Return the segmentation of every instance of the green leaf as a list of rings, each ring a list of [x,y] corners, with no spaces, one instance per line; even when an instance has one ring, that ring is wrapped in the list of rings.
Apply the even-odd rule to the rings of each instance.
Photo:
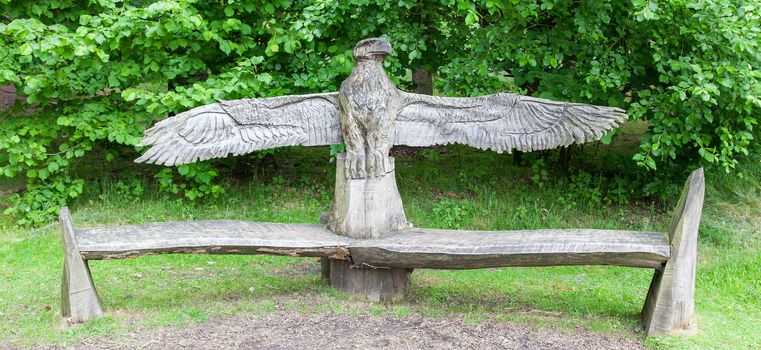
[[[232,48],[230,44],[227,40],[219,40],[219,44],[220,50],[222,50],[227,56],[232,50]]]
[[[19,49],[19,54],[27,56],[32,54],[33,53],[33,49],[30,43],[25,43],[21,45]]]
[[[266,73],[262,73],[257,76],[257,79],[262,82],[266,84],[270,84],[272,81],[272,77],[270,74]]]
[[[279,45],[275,38],[273,37],[268,43],[266,49],[265,48],[265,53],[270,56],[278,52],[279,52]]]
[[[651,169],[656,170],[657,168],[655,160],[651,157],[647,157],[645,160],[647,166]]]
[[[600,138],[600,142],[606,145],[609,145],[611,142],[613,138],[617,133],[619,129],[614,129],[607,132],[607,133]]]

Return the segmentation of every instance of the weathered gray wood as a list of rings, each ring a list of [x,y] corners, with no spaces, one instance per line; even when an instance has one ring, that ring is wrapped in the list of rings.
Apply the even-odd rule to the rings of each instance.
[[[94,286],[87,261],[83,260],[77,246],[77,241],[68,208],[64,207],[60,211],[59,219],[63,248],[64,263],[61,290],[61,313],[63,317],[67,317],[74,322],[84,322],[102,315],[103,313],[97,292]]]
[[[326,257],[322,257],[320,258],[321,268],[321,277],[324,279],[329,280],[330,278],[331,273],[330,266],[331,266],[330,259]]]
[[[344,160],[345,153],[338,156],[337,167],[336,184],[333,208],[327,227],[333,232],[337,234],[359,239],[377,238],[384,233],[404,230],[412,226],[406,219],[401,199],[396,184],[395,174],[393,170],[381,176],[355,179],[344,175],[346,168]],[[392,170],[394,159],[390,158]]]
[[[394,158],[389,157],[390,166],[385,167],[391,171],[380,176],[372,176],[364,178],[358,178],[348,173],[346,154],[340,154],[337,162],[336,187],[333,208],[328,221],[328,228],[337,234],[353,238],[352,242],[363,241],[367,239],[378,238],[381,234],[411,227],[406,218],[396,184],[393,162]],[[410,269],[386,268],[370,268],[352,265],[351,262],[331,260],[328,268],[323,266],[323,276],[328,275],[334,288],[344,292],[360,296],[373,301],[391,301],[402,298],[407,288]]]
[[[153,147],[135,161],[167,165],[183,164],[231,155],[239,155],[258,150],[283,146],[298,145],[312,146],[336,144],[340,142],[337,93],[323,93],[228,101],[222,101],[218,103],[198,107],[161,121],[146,131],[143,139],[140,144]]]
[[[329,257],[333,259],[348,259],[349,252],[346,248],[350,243],[350,239],[332,233],[323,225],[305,224],[263,223],[228,220],[213,221],[171,222],[115,227],[94,228],[77,230],[80,255],[87,260],[104,259],[115,259],[157,254],[176,253],[243,254],[260,254],[317,257]]]
[[[320,257],[321,269],[321,278],[329,280],[330,278],[330,259],[326,257]],[[330,217],[330,212],[323,212],[320,216],[320,223],[323,225],[327,225]]]
[[[490,149],[501,152],[540,150],[595,140],[627,119],[625,112],[617,108],[562,102],[504,93],[474,97],[437,97],[405,92],[396,88],[384,72],[383,60],[392,50],[390,42],[382,38],[370,38],[358,42],[353,51],[355,66],[337,93],[329,93],[227,101],[196,108],[161,121],[146,132],[141,144],[152,146],[138,161],[169,165],[188,163],[211,158],[242,154],[260,149],[291,145],[323,145],[343,141],[346,147],[345,168],[347,178],[379,177],[390,172],[394,167],[388,156],[392,145],[426,146],[439,144],[460,143],[483,149]]]
[[[331,283],[333,287],[343,292],[364,297],[371,301],[380,302],[390,302],[402,299],[409,285],[408,280],[413,269],[399,268],[381,268],[358,265],[354,265],[349,261],[331,260]]]
[[[669,258],[670,248],[662,233],[647,233],[632,231],[592,230],[538,230],[516,231],[465,231],[416,228],[408,231],[387,234],[376,240],[356,241],[349,246],[354,264],[409,268],[462,269],[514,266],[593,265],[613,265],[658,268]]]
[[[432,96],[401,92],[404,107],[398,113],[396,124],[396,132],[393,143],[397,145],[426,146],[441,144],[459,143],[482,149],[490,149],[497,152],[528,151],[543,150],[598,140],[608,131],[617,127],[628,118],[624,110],[613,107],[607,107],[576,103],[558,102],[537,98],[504,93],[467,98]]]
[[[662,271],[656,270],[643,308],[642,315],[645,330],[648,336],[666,334],[691,333],[695,331],[697,326],[694,315],[694,297],[697,251],[697,241],[699,225],[703,206],[705,186],[703,168],[693,172],[686,183],[675,211],[669,234],[671,249],[671,256]]]
[[[471,231],[439,230],[420,228],[385,234],[378,239],[355,239],[334,234],[321,225],[265,223],[225,220],[219,221],[172,222],[115,227],[76,229],[79,255],[86,260],[127,258],[145,255],[168,253],[256,254],[323,257],[342,260],[352,259],[356,264],[406,268],[475,268],[509,266],[533,266],[591,264],[615,265],[659,268],[669,258],[670,246],[662,234],[631,231],[587,230]]]

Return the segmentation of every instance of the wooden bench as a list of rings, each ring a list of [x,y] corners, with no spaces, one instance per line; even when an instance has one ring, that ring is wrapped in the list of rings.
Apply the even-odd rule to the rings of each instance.
[[[662,233],[610,230],[573,229],[567,230],[475,231],[456,231],[419,228],[385,234],[377,239],[356,239],[334,234],[323,225],[305,224],[261,223],[231,220],[157,223],[116,227],[77,229],[73,227],[68,209],[64,208],[60,215],[64,252],[64,276],[62,286],[62,315],[74,321],[87,321],[103,313],[88,267],[88,260],[132,258],[146,255],[182,253],[235,254],[261,254],[303,257],[320,257],[337,261],[349,261],[355,266],[370,266],[376,268],[403,268],[464,269],[515,266],[614,265],[655,269],[654,275],[642,313],[644,327],[648,335],[694,330],[694,286],[696,262],[697,235],[704,194],[703,172],[700,168],[692,174],[686,183],[667,237]],[[343,283],[333,280],[334,285]]]

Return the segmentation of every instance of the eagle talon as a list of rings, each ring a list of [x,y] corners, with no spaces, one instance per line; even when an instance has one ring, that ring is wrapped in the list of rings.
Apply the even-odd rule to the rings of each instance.
[[[346,178],[358,179],[365,177],[365,156],[362,154],[351,152],[347,152],[345,160],[345,174]]]
[[[386,166],[386,161],[383,160],[387,157],[380,151],[375,149],[368,158],[368,172],[376,177],[381,177],[386,174],[388,170]]]

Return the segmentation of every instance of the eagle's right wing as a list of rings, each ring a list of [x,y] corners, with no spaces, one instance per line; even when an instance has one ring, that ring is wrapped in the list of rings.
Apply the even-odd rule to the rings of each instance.
[[[167,165],[185,164],[203,160],[243,154],[258,150],[283,146],[300,145],[311,146],[337,144],[341,142],[337,99],[338,93],[325,93],[227,101],[198,107],[161,121],[146,131],[140,145],[152,147],[135,161]]]
[[[394,144],[413,146],[427,146],[439,144],[459,143],[482,149],[490,149],[497,152],[528,151],[542,150],[598,140],[607,132],[619,126],[629,117],[620,108],[590,105],[579,103],[559,102],[538,98],[503,93],[474,97],[441,97],[402,92],[403,106],[397,117]]]

